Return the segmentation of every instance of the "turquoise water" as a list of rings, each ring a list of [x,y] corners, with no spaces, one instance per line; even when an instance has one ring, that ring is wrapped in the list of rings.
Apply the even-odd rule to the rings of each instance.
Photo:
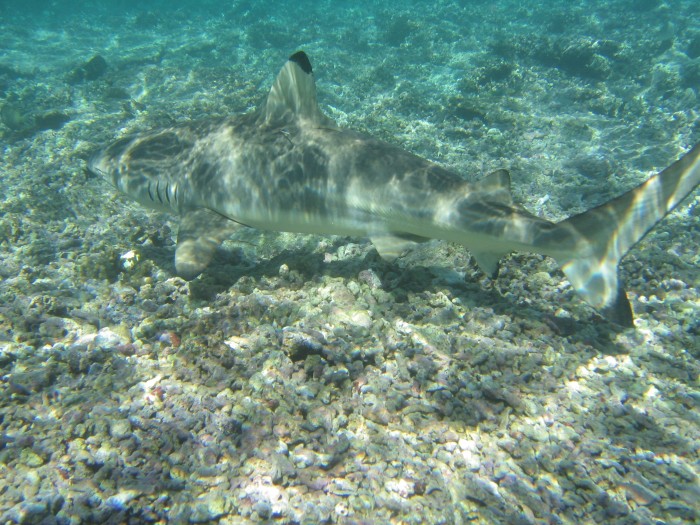
[[[173,264],[177,219],[142,209],[84,170],[91,153],[124,135],[181,122],[246,112],[260,104],[290,53],[304,49],[313,63],[321,109],[341,126],[360,130],[454,169],[472,181],[500,167],[511,171],[515,199],[540,216],[557,221],[605,202],[669,165],[700,140],[700,18],[692,1],[484,2],[61,2],[0,0],[0,487],[0,517],[11,523],[518,523],[695,523],[699,520],[700,428],[698,422],[700,217],[697,190],[624,259],[621,271],[637,317],[636,330],[623,331],[605,323],[575,295],[553,261],[533,254],[506,257],[497,280],[486,279],[463,248],[440,242],[424,243],[392,264],[381,260],[368,240],[246,231],[222,246],[208,270],[191,283],[176,277]]]

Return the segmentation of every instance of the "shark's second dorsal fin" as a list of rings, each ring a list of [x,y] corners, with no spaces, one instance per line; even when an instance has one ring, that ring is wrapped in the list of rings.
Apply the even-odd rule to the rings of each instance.
[[[305,52],[299,51],[290,56],[288,60],[279,73],[271,89],[266,102],[262,110],[262,116],[266,123],[275,123],[296,118],[306,119],[321,124],[329,125],[333,123],[319,110],[317,102],[315,82],[311,64]]]
[[[490,173],[476,183],[476,188],[481,192],[487,193],[491,201],[506,205],[513,205],[513,200],[511,190],[511,182],[509,172],[503,168]]]

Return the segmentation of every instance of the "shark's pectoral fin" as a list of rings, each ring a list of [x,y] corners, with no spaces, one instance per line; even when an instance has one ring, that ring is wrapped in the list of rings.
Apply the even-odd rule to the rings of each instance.
[[[218,246],[242,226],[241,225],[223,216],[206,209],[199,209],[183,214],[179,227],[175,260],[176,274],[187,280],[194,279],[208,266]]]
[[[481,252],[470,250],[470,251],[480,269],[489,277],[493,279],[497,277],[499,266],[499,262],[504,254],[489,252]]]
[[[400,236],[392,234],[384,234],[380,235],[375,235],[371,237],[371,241],[382,259],[391,262],[393,261],[404,252],[419,243],[429,240],[425,238],[416,236]]]

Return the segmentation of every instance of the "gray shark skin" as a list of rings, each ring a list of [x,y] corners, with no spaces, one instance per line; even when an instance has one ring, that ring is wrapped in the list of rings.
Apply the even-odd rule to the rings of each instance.
[[[495,275],[500,257],[512,251],[534,252],[554,257],[578,294],[612,323],[633,327],[632,307],[618,278],[618,262],[652,228],[700,184],[700,145],[695,146],[674,164],[623,195],[589,211],[557,223],[540,218],[512,202],[509,173],[500,169],[476,183],[467,182],[462,176],[394,146],[353,131],[341,129],[319,110],[311,64],[304,51],[293,54],[279,73],[264,104],[255,111],[241,116],[178,125],[121,139],[91,157],[87,169],[110,179],[116,188],[147,206],[181,215],[175,259],[176,272],[185,279],[193,279],[205,269],[219,244],[241,227],[305,233],[369,236],[382,257],[391,259],[415,242],[439,238],[466,246],[484,272]]]

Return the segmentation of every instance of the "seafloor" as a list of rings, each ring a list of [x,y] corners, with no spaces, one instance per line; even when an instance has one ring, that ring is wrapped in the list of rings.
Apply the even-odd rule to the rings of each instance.
[[[437,241],[422,246],[393,263],[383,262],[366,239],[249,232],[224,244],[211,268],[191,283],[174,276],[173,257],[177,218],[147,211],[114,192],[107,182],[86,176],[86,159],[96,148],[124,134],[183,120],[247,111],[260,101],[289,53],[304,48],[314,62],[322,108],[341,125],[363,130],[474,177],[500,167],[511,169],[516,198],[534,212],[556,220],[599,204],[662,169],[699,140],[700,22],[695,2],[645,0],[561,2],[443,2],[356,3],[220,2],[178,3],[0,2],[0,146],[0,513],[2,523],[183,523],[669,524],[700,523],[700,197],[696,192],[626,257],[621,268],[637,317],[635,330],[617,330],[577,298],[552,260],[522,253],[505,258],[498,280],[484,278],[464,248]]]

